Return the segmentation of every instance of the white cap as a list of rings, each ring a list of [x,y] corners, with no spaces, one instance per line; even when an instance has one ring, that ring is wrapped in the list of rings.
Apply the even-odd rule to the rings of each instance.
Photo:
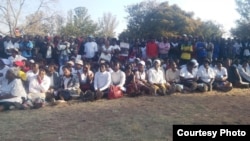
[[[83,65],[83,61],[78,59],[75,61],[75,64]]]
[[[74,62],[72,61],[68,61],[67,64],[72,64],[70,65],[74,66]]]
[[[192,61],[195,65],[196,66],[200,65],[199,64],[196,59],[191,59],[191,63]]]
[[[157,62],[160,66],[161,65],[161,61],[159,59],[157,59],[153,61],[155,62],[153,63]]]
[[[145,66],[145,62],[144,61],[141,61],[138,63],[142,65]]]

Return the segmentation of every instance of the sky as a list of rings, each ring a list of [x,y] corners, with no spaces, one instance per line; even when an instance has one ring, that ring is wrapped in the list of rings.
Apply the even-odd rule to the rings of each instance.
[[[194,17],[197,18],[199,17],[202,21],[209,20],[215,21],[217,23],[223,25],[225,31],[229,32],[230,28],[235,27],[235,20],[239,19],[240,17],[236,10],[235,0],[168,0],[170,5],[176,4],[182,9],[189,12],[194,12]],[[67,12],[71,9],[82,6],[87,8],[88,12],[91,17],[91,19],[97,22],[99,18],[103,16],[103,13],[109,12],[116,17],[119,23],[118,27],[116,29],[116,35],[119,35],[122,31],[126,29],[127,24],[127,20],[124,18],[128,16],[128,14],[125,10],[126,6],[138,3],[144,0],[57,0],[54,11],[56,8],[62,16],[67,17]],[[167,0],[155,0],[158,2],[162,2]],[[29,8],[32,8],[32,3]]]
[[[217,23],[223,25],[225,31],[229,32],[230,28],[235,27],[235,20],[239,19],[240,17],[236,10],[235,0],[168,0],[170,5],[176,4],[182,9],[189,12],[191,11],[194,12],[194,17],[199,18],[204,21],[209,20],[215,21]],[[58,7],[66,16],[66,12],[69,10],[79,6],[83,6],[87,8],[90,15],[93,20],[96,21],[102,16],[104,12],[110,12],[115,15],[119,23],[119,24],[116,30],[117,35],[122,32],[126,28],[127,22],[125,18],[128,14],[125,10],[125,6],[138,3],[144,0],[58,0]],[[163,2],[165,0],[155,0],[159,2]]]

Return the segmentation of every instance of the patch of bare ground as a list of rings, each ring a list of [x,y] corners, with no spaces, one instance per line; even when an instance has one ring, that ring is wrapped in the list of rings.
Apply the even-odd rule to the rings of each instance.
[[[36,110],[27,110],[21,111],[17,110],[0,113],[0,137],[1,141],[37,141],[41,140],[46,141],[110,141],[121,141],[125,140],[134,141],[161,141],[172,140],[172,128],[173,124],[250,124],[250,94],[249,89],[235,89],[228,93],[223,93],[214,91],[206,93],[184,94],[175,94],[168,96],[159,96],[155,97],[149,96],[144,96],[132,98],[124,97],[120,99],[112,100],[101,100],[93,102],[81,102],[77,101],[53,106],[48,106],[44,108]]]

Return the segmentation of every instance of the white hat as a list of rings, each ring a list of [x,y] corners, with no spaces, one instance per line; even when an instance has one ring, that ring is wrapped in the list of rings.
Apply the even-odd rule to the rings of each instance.
[[[33,64],[34,63],[36,62],[32,59],[28,61]]]
[[[154,62],[155,64],[156,62],[160,65],[161,65],[161,61],[159,59],[155,59]]]
[[[138,63],[142,65],[145,66],[145,62],[144,61],[141,61]]]
[[[191,59],[191,63],[192,61],[195,65],[196,66],[200,65],[199,64],[196,59]]]
[[[68,61],[67,64],[72,64],[70,65],[74,66],[74,62],[72,61]]]
[[[75,64],[83,65],[83,61],[78,59],[75,61]]]

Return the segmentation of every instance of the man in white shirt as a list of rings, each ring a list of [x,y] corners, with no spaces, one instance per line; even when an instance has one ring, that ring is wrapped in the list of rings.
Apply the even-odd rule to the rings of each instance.
[[[199,82],[203,84],[201,88],[198,87],[200,90],[204,92],[207,91],[207,87],[211,92],[213,86],[214,78],[215,80],[215,75],[214,71],[210,66],[210,61],[209,59],[205,59],[203,63],[204,64],[200,66],[197,73],[197,77],[199,78]]]
[[[45,68],[40,68],[39,71],[39,73],[36,77],[32,78],[32,79],[29,84],[29,90],[28,99],[32,101],[35,105],[38,101],[39,104],[42,100],[42,105],[45,101],[46,95],[46,93],[48,90],[50,86],[50,78],[46,75],[46,71]]]
[[[12,42],[10,37],[8,36],[5,37],[4,45],[4,49],[5,53],[9,56],[11,55],[11,49],[15,48],[14,47],[14,46],[13,42]]]
[[[97,44],[94,40],[92,36],[89,36],[88,38],[88,42],[86,42],[84,46],[85,58],[89,60],[91,60],[95,59],[96,56],[98,52],[98,48]]]
[[[194,67],[195,67],[195,63],[191,61],[186,64],[186,67],[183,67],[180,71],[180,76],[181,84],[185,85],[184,86],[184,91],[191,92],[195,91],[197,88],[197,84],[198,86],[197,82],[198,78],[197,76],[197,72]]]
[[[32,78],[38,75],[39,71],[39,64],[37,63],[33,63],[35,64],[32,64],[31,68],[32,69],[27,72],[26,71],[26,75],[28,83],[30,82]]]
[[[112,85],[119,87],[122,91],[126,91],[126,88],[124,86],[126,80],[126,76],[124,72],[120,70],[120,64],[119,62],[115,62],[114,64],[113,71],[111,74],[111,77]]]
[[[153,66],[150,70],[149,68],[148,75],[148,81],[151,85],[151,88],[154,89],[154,95],[165,95],[167,91],[166,82],[166,81],[164,77],[164,73],[160,67],[161,63],[160,60],[156,59],[154,62],[154,68]]]
[[[100,64],[100,71],[96,72],[94,78],[94,87],[97,97],[97,99],[99,99],[103,97],[103,96],[107,96],[107,93],[109,88],[111,84],[111,75],[110,73],[106,71],[106,67],[105,64]]]
[[[13,64],[15,61],[19,61],[26,60],[28,59],[24,57],[19,54],[19,50],[16,48],[15,48],[11,50],[11,54],[12,52],[11,56],[8,57],[8,61],[9,60],[11,64],[9,65],[13,66]]]
[[[21,80],[17,78],[19,69],[15,68],[11,68],[7,71],[6,76],[7,81],[4,81],[3,85],[0,88],[0,111],[4,110],[8,110],[12,108],[11,107],[17,108],[21,108],[21,104],[23,103],[23,100],[27,98],[27,95],[25,90],[22,84],[22,82]]]

